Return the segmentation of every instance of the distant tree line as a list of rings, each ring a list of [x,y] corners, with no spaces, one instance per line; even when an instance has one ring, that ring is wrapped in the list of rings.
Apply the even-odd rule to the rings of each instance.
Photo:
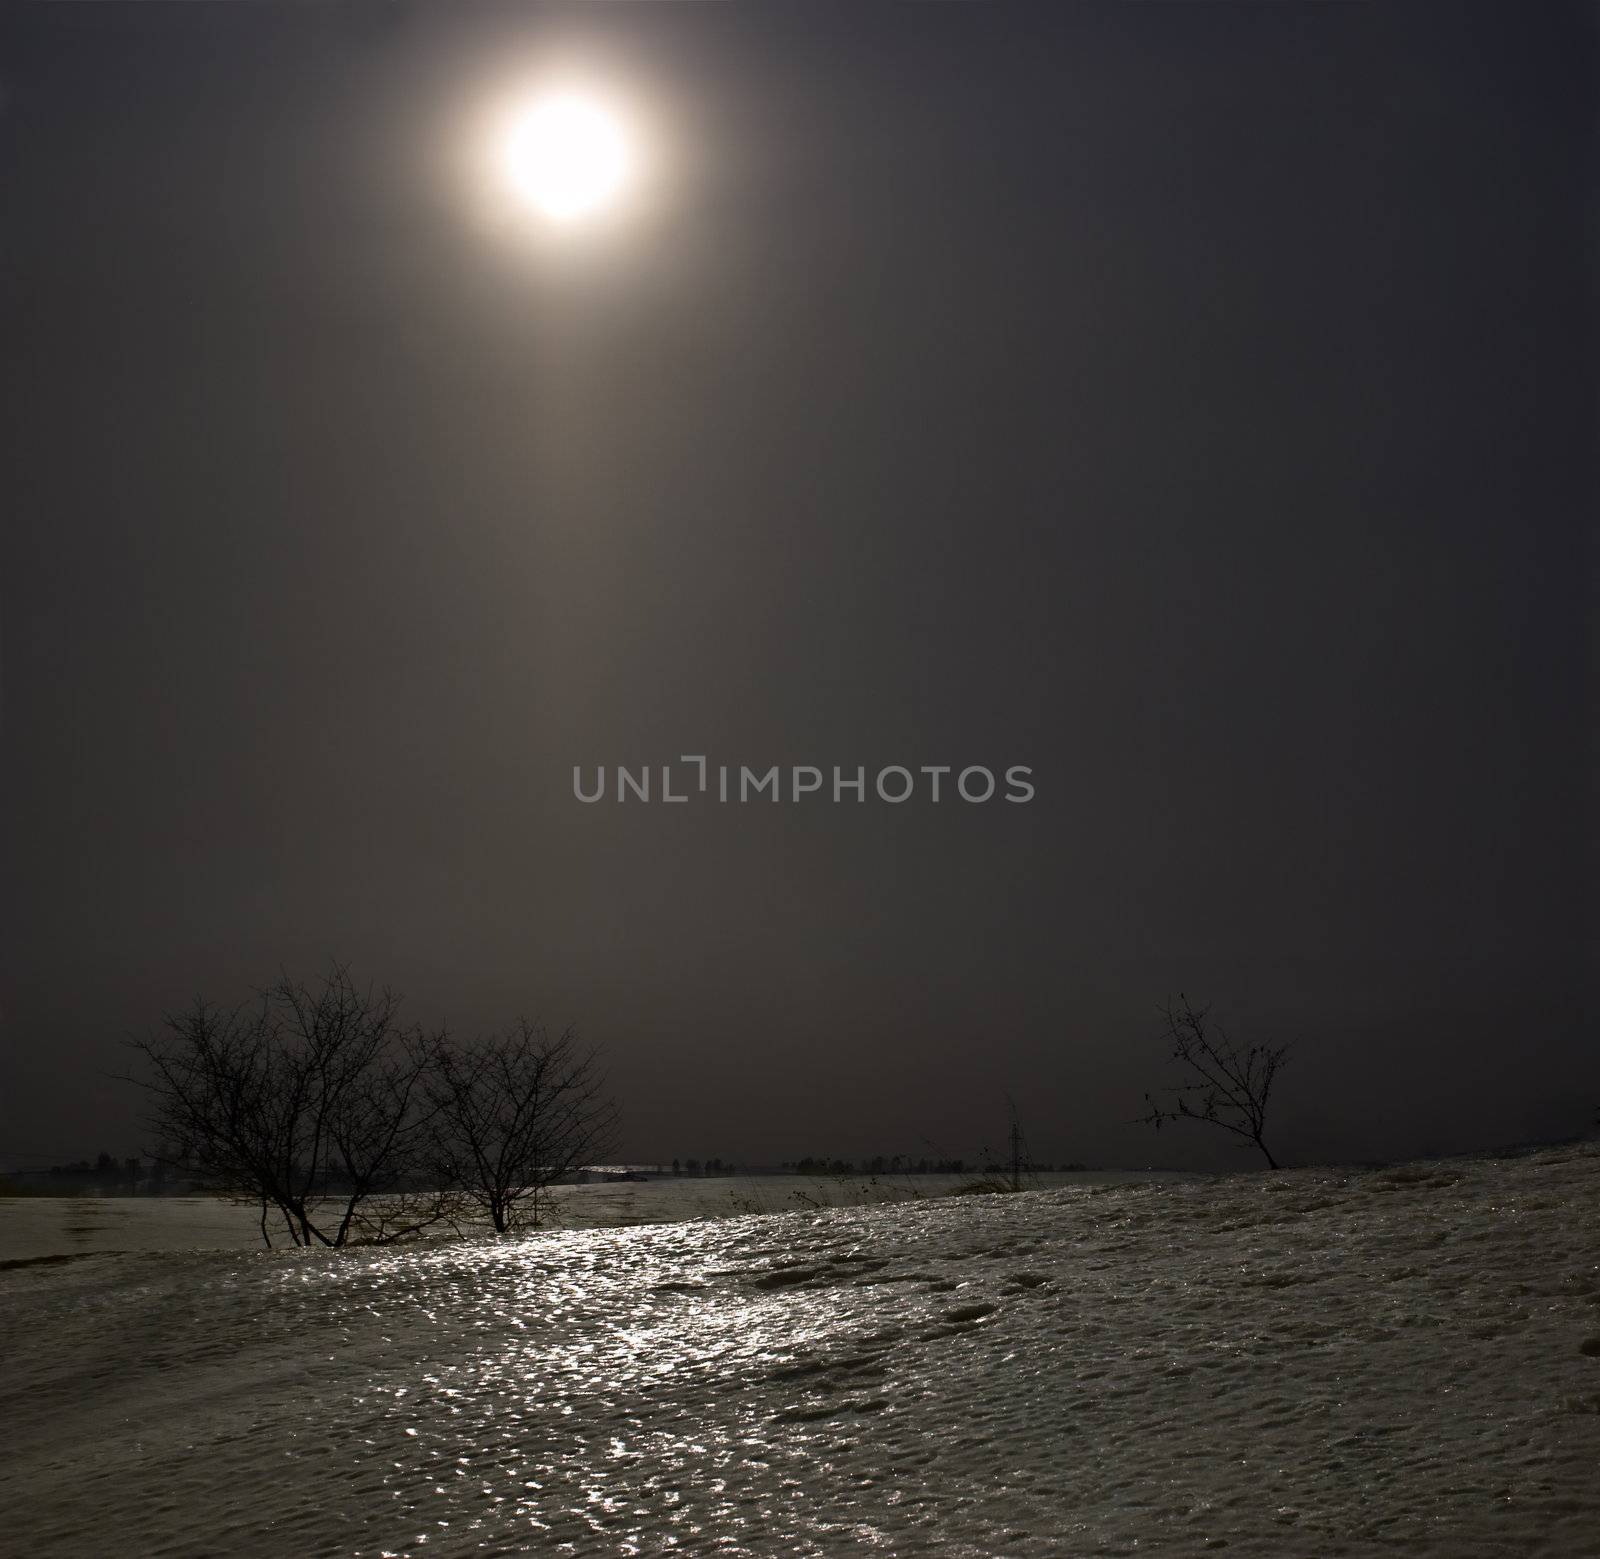
[[[130,1042],[140,1057],[158,1158],[209,1189],[260,1205],[261,1237],[270,1246],[276,1232],[296,1245],[343,1246],[355,1240],[386,1242],[478,1217],[502,1233],[538,1226],[548,1207],[548,1188],[607,1154],[615,1135],[616,1115],[595,1050],[580,1046],[571,1030],[555,1035],[523,1020],[506,1033],[466,1040],[403,1021],[396,993],[357,986],[343,965],[315,985],[284,976],[244,1006],[226,1010],[202,999],[166,1019],[160,1033]]]
[[[103,1150],[93,1161],[87,1158],[36,1169],[20,1169],[11,1172],[12,1194],[56,1195],[92,1193],[99,1196],[159,1195],[167,1191],[166,1166],[158,1162],[147,1163],[138,1157],[117,1157]]]
[[[842,1175],[892,1176],[901,1175],[960,1175],[979,1172],[978,1164],[959,1158],[914,1158],[904,1155],[878,1155],[860,1160],[820,1156],[808,1156],[795,1161],[784,1161],[778,1166],[781,1172],[814,1177],[834,1177]],[[682,1177],[732,1176],[741,1172],[738,1166],[720,1158],[683,1157],[671,1159],[671,1175]],[[1068,1162],[1057,1165],[1030,1162],[1026,1166],[1030,1173],[1081,1172],[1088,1167],[1080,1162]],[[995,1164],[985,1161],[984,1172],[997,1168]]]
[[[960,1158],[930,1159],[926,1157],[914,1159],[902,1155],[878,1156],[858,1161],[835,1158],[809,1157],[780,1166],[786,1171],[805,1176],[830,1176],[857,1174],[873,1176],[916,1175],[920,1174],[961,1175],[978,1172],[979,1165]],[[1054,1165],[1029,1161],[1027,1168],[1030,1173],[1071,1172],[1083,1171],[1087,1166],[1076,1162]],[[997,1166],[987,1160],[982,1167],[986,1173]]]
[[[137,1157],[129,1157],[119,1160],[109,1153],[102,1150],[93,1162],[86,1159],[64,1164],[50,1166],[44,1173],[53,1178],[70,1178],[114,1184],[118,1182],[131,1183],[140,1179],[143,1172],[142,1160]]]

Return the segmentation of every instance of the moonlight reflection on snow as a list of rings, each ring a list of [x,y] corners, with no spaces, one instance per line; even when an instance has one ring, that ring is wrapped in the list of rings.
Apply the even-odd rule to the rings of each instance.
[[[1,1273],[13,1376],[0,1403],[14,1439],[0,1482],[21,1551],[398,1555],[525,1551],[960,1555],[1227,1549],[1244,1554],[1499,1554],[1583,1551],[1600,1519],[1600,1266],[1586,1238],[1600,1211],[1600,1152],[1589,1146],[1523,1157],[1073,1190],[551,1235],[407,1250],[104,1256]]]

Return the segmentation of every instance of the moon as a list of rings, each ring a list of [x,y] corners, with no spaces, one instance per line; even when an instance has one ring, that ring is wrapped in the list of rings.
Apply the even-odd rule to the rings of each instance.
[[[620,117],[601,100],[584,94],[567,92],[540,98],[515,117],[505,143],[505,165],[513,186],[528,203],[553,220],[566,224],[594,215],[614,204],[628,183],[632,162],[631,145]]]

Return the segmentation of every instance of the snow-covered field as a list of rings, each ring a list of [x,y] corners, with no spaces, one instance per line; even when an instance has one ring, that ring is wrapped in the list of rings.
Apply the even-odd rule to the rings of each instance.
[[[973,1182],[973,1175],[827,1176],[746,1173],[711,1177],[653,1175],[642,1181],[600,1180],[552,1188],[544,1217],[561,1228],[596,1228],[844,1206],[869,1205],[942,1196]],[[259,1206],[205,1197],[49,1197],[0,1198],[0,1266],[50,1257],[207,1249],[261,1250]],[[1030,1184],[1044,1187],[1134,1183],[1179,1178],[1159,1171],[1051,1173],[1031,1177]],[[268,1224],[277,1245],[287,1241],[276,1215]]]
[[[386,1250],[96,1255],[0,1271],[0,1505],[8,1554],[88,1556],[595,1554],[1046,1555],[1224,1552],[1259,1556],[1600,1554],[1600,1150],[1570,1146],[1529,1156],[932,1200]]]

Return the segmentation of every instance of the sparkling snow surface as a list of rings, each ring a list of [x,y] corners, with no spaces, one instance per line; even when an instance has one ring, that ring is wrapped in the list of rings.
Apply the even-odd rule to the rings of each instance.
[[[97,1255],[0,1271],[0,1548],[11,1555],[232,1556],[547,1554],[1058,1555],[1225,1551],[1238,1556],[1600,1554],[1600,1150],[1573,1146],[1531,1156],[966,1198],[383,1251]]]
[[[944,1195],[973,1181],[973,1175],[825,1176],[743,1174],[711,1177],[656,1175],[639,1182],[600,1181],[552,1188],[545,1214],[561,1228],[609,1227],[713,1217],[883,1203]],[[212,1249],[261,1250],[260,1207],[201,1196],[40,1196],[0,1197],[0,1268],[49,1256]],[[1105,1171],[1048,1174],[1032,1177],[1041,1186],[1137,1183],[1185,1178],[1161,1171]],[[270,1222],[276,1245],[289,1243],[276,1216]]]

